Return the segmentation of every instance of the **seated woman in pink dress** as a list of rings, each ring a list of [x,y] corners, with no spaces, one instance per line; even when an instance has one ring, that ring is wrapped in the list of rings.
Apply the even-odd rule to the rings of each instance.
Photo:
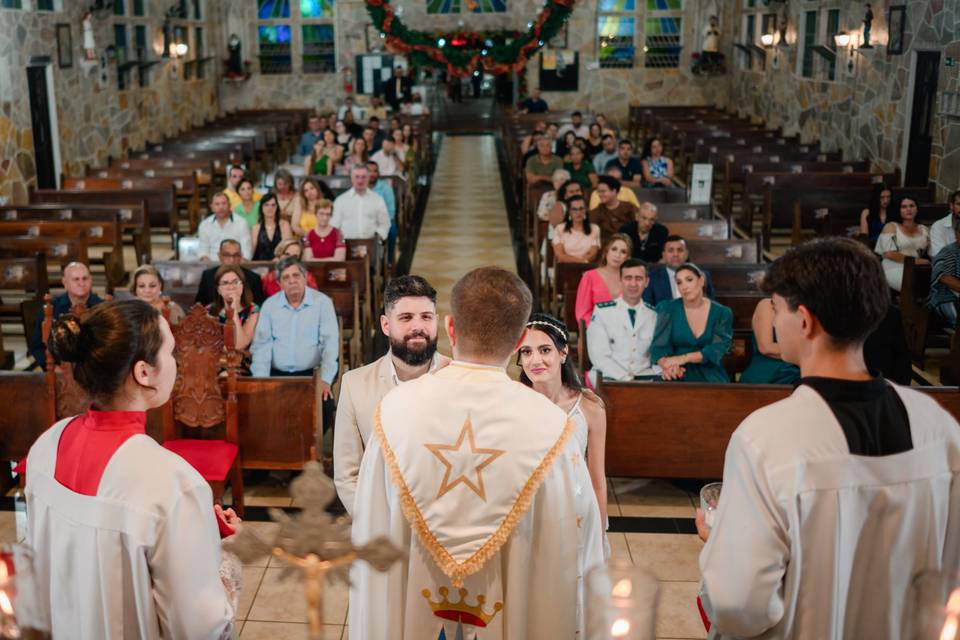
[[[582,320],[588,326],[596,304],[617,298],[621,294],[620,277],[620,267],[632,253],[632,242],[627,235],[619,233],[611,236],[603,248],[599,267],[585,272],[582,277],[578,288],[575,306],[575,314],[578,321]]]

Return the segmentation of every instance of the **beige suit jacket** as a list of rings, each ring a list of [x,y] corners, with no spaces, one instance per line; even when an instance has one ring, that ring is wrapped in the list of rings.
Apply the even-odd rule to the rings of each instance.
[[[354,501],[362,456],[373,429],[373,419],[375,411],[384,396],[396,386],[390,360],[390,352],[368,365],[347,372],[342,378],[335,422],[333,455],[334,467],[334,480],[339,497],[347,511],[352,517],[354,510]],[[431,372],[443,367],[450,362],[449,358],[438,353],[434,357]]]

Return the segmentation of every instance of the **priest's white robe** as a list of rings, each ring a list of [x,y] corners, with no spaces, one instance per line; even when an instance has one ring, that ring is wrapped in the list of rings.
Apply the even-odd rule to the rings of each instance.
[[[50,627],[54,638],[99,639],[215,639],[230,636],[233,630],[234,606],[220,578],[221,549],[210,487],[192,466],[145,435],[133,435],[117,449],[104,470],[96,496],[80,495],[63,486],[55,478],[58,442],[69,419],[57,423],[36,440],[28,455],[26,488],[27,516],[26,544],[33,550],[39,601],[36,615]]]
[[[709,540],[700,555],[704,607],[713,624],[711,638],[757,637],[761,638],[834,640],[867,638],[877,640],[902,638],[911,581],[924,570],[957,572],[960,549],[960,429],[955,419],[930,397],[908,388],[895,387],[907,411],[913,448],[901,453],[877,457],[851,455],[845,435],[828,404],[811,388],[800,385],[790,397],[752,413],[734,433],[726,451],[722,492]]]
[[[396,388],[383,399],[370,443],[362,461],[354,513],[353,538],[359,544],[384,535],[410,554],[407,560],[380,574],[362,561],[354,565],[349,610],[350,635],[357,640],[456,640],[528,640],[578,637],[582,623],[580,588],[583,569],[602,563],[602,524],[586,465],[572,436],[573,422],[545,397],[510,379],[502,369],[454,362],[449,367]]]

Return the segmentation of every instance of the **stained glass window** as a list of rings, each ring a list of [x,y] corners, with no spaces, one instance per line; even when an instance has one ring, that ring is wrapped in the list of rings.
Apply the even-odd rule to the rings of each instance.
[[[290,18],[290,0],[258,0],[258,18],[262,20]]]
[[[304,49],[303,58],[303,73],[332,73],[336,71],[334,28],[333,24],[314,24],[302,26],[303,45]]]
[[[291,42],[291,29],[289,25],[259,25],[258,30],[260,67],[263,74],[286,74],[291,72],[292,65]]]
[[[21,4],[21,0],[0,0],[0,8],[5,8],[20,9],[22,8]]]
[[[193,20],[203,20],[203,0],[193,0]]]
[[[118,89],[123,90],[127,88],[128,82],[128,69],[122,67],[128,62],[127,51],[127,33],[126,26],[121,24],[116,24],[114,27],[114,41],[116,60],[118,67],[117,80],[118,78]]]
[[[830,49],[835,47],[834,37],[839,30],[839,25],[840,13],[839,9],[830,9],[827,14],[826,35],[826,44]],[[835,59],[827,63],[827,72],[828,80],[833,81],[836,79],[836,61]]]
[[[300,0],[301,17],[305,18],[316,18],[333,17],[333,0]]]
[[[635,32],[635,18],[624,16],[598,16],[599,62],[601,68],[632,68],[635,54],[634,36]]]
[[[133,15],[138,17],[146,15],[145,14],[144,0],[133,0]]]
[[[630,12],[635,10],[636,6],[635,0],[599,0],[598,12]]]
[[[645,60],[644,67],[649,68],[675,68],[679,66],[680,54],[682,50],[682,17],[648,17],[645,22]]]
[[[650,11],[678,11],[683,9],[683,0],[646,0],[647,8]]]
[[[507,9],[505,0],[464,0],[466,5],[467,9],[475,13],[499,13],[506,12]]]
[[[125,0],[114,0],[113,11],[114,15],[122,16],[126,14],[125,7]]]
[[[460,13],[460,6],[461,0],[428,0],[427,5],[427,14],[441,14]]]
[[[37,9],[43,11],[55,11],[54,4],[54,0],[37,0]]]

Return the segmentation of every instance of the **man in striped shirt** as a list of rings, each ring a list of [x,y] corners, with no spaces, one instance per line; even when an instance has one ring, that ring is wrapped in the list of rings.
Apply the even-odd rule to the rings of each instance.
[[[957,302],[960,297],[960,218],[954,217],[952,228],[954,233],[955,241],[941,249],[933,259],[930,291],[926,305],[944,318],[951,327],[957,324]]]

